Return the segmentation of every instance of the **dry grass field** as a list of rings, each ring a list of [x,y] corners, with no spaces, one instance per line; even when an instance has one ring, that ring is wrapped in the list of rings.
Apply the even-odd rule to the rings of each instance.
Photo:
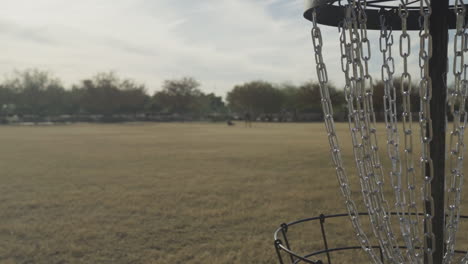
[[[329,213],[344,212],[342,200],[329,158],[328,144],[322,124],[254,124],[253,128],[245,128],[242,123],[230,128],[223,124],[150,124],[94,125],[81,124],[68,126],[34,127],[0,126],[0,263],[162,263],[277,263],[273,245],[273,231],[283,222]],[[289,232],[292,246],[304,252],[322,247],[317,222]],[[346,229],[347,219],[328,222],[326,226],[331,246],[356,244],[351,231]],[[352,161],[351,152],[345,152],[344,156],[349,166]],[[340,133],[345,133],[347,125],[339,124]],[[346,258],[335,253],[338,260]]]

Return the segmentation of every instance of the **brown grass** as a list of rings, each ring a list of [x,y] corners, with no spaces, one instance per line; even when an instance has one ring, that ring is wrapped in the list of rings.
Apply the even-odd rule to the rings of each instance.
[[[329,159],[328,144],[322,124],[256,124],[249,129],[240,124],[230,128],[222,124],[129,124],[125,125],[80,125],[49,127],[25,127],[3,126],[0,130],[0,263],[254,263],[276,263],[272,233],[281,223],[326,213],[344,212],[343,203]],[[292,246],[303,253],[322,247],[317,222],[290,230]],[[331,246],[356,244],[352,233],[346,228],[349,222],[345,219],[326,223]],[[339,124],[339,131],[344,134],[348,126]],[[346,152],[345,157],[349,165],[352,161],[350,152]]]

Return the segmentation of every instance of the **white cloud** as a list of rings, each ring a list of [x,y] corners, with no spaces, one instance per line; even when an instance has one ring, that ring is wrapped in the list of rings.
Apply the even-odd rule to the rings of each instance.
[[[129,77],[146,83],[150,90],[157,90],[164,79],[190,75],[200,80],[205,90],[222,95],[236,84],[255,79],[263,79],[277,82],[290,81],[298,83],[315,78],[315,66],[310,34],[310,23],[302,17],[302,0],[235,0],[176,1],[170,0],[88,0],[74,1],[52,0],[11,0],[4,2],[0,12],[0,72],[6,74],[13,70],[35,67],[49,70],[69,84],[73,83],[102,71],[114,70],[123,77]],[[339,71],[338,32],[330,27],[323,30],[325,38],[325,55],[333,82],[342,85],[342,76]]]
[[[34,67],[49,70],[69,84],[91,76],[98,72],[113,70],[123,77],[129,77],[145,83],[151,91],[157,90],[164,79],[175,78],[188,75],[201,80],[204,90],[222,95],[236,84],[256,79],[263,79],[276,82],[291,81],[297,83],[316,78],[314,57],[310,36],[311,24],[302,17],[302,0],[208,0],[200,1],[178,0],[87,0],[75,1],[53,0],[8,0],[2,2],[0,13],[0,73],[7,74],[14,70]],[[343,84],[343,75],[340,69],[340,59],[337,29],[322,27],[324,38],[324,54],[331,81],[339,86]],[[378,33],[372,33],[373,51],[371,70],[377,80],[380,76],[380,55],[378,49]],[[398,59],[398,36],[395,36],[394,57]],[[417,66],[417,56],[411,59]],[[416,68],[412,71],[417,76]],[[417,40],[412,43],[417,46]]]

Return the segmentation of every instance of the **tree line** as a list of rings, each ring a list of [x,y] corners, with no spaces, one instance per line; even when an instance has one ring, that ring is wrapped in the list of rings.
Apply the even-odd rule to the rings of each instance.
[[[32,119],[40,119],[63,116],[70,120],[70,116],[86,119],[97,117],[103,120],[117,121],[123,117],[132,120],[136,116],[156,114],[160,116],[181,116],[192,119],[198,119],[204,116],[227,114],[227,109],[221,97],[211,93],[204,93],[199,89],[200,83],[193,78],[187,77],[174,80],[168,80],[163,83],[160,91],[150,95],[145,86],[130,79],[121,79],[113,73],[100,73],[77,84],[72,85],[71,89],[65,89],[60,80],[51,76],[48,72],[36,70],[29,70],[21,72],[15,72],[13,76],[0,83],[0,116],[5,117],[15,116],[25,120]]]
[[[96,117],[100,120],[117,121],[121,119],[130,120],[136,119],[169,121],[174,120],[214,120],[241,119],[247,115],[255,120],[274,121],[318,121],[322,119],[321,100],[319,85],[312,81],[297,85],[290,83],[276,84],[264,81],[253,81],[234,86],[227,94],[225,99],[212,93],[205,93],[200,89],[201,85],[196,79],[189,77],[164,81],[160,89],[150,95],[145,86],[130,79],[122,79],[112,73],[101,73],[73,85],[68,90],[63,86],[60,80],[51,76],[48,72],[37,70],[27,70],[20,72],[15,72],[13,76],[0,83],[0,114],[2,118],[14,116],[22,120],[30,118],[41,120],[66,116],[66,119],[75,118],[87,119]],[[330,95],[334,105],[334,112],[337,120],[345,120],[347,113],[344,91],[329,84]],[[383,82],[376,82],[374,86],[374,109],[383,119],[384,103],[382,99],[384,92]],[[401,95],[399,82],[395,81],[397,105],[401,108]],[[416,102],[417,88],[412,85],[412,102]],[[414,103],[413,108],[418,107],[418,103]]]
[[[229,109],[235,113],[247,113],[257,119],[270,121],[274,120],[279,121],[319,121],[323,120],[320,87],[317,82],[310,81],[298,86],[291,84],[273,84],[262,81],[255,81],[236,86],[227,94],[227,100]],[[335,120],[339,121],[343,121],[347,120],[348,110],[344,91],[337,88],[333,85],[329,83],[328,88],[330,92],[330,96],[333,103]],[[378,81],[373,84],[373,104],[376,117],[378,121],[384,121],[385,117],[385,107],[383,98],[385,93],[385,87],[383,81]],[[412,83],[410,91],[411,111],[414,112],[419,111],[419,100],[417,84]],[[395,93],[395,97],[398,113],[403,113],[401,84],[399,80],[394,80]]]

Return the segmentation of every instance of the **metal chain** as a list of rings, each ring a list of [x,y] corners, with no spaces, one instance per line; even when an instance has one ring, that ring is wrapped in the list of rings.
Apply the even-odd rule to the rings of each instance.
[[[364,250],[367,252],[374,263],[383,264],[372,247],[368,238],[362,228],[357,207],[351,197],[351,192],[348,179],[341,155],[341,148],[337,136],[334,121],[332,104],[328,87],[328,76],[322,53],[323,42],[322,35],[317,23],[316,12],[314,11],[312,15],[313,19],[312,38],[314,47],[317,72],[320,86],[322,109],[323,109],[325,125],[328,135],[328,139],[331,150],[332,157],[341,191],[345,199],[345,203],[353,226],[356,232],[359,242]]]
[[[375,123],[375,115],[372,102],[373,88],[372,79],[368,71],[368,62],[370,59],[370,43],[367,37],[367,18],[364,11],[365,9],[366,1],[360,2],[353,0],[351,5],[347,5],[343,31],[348,32],[349,36],[347,46],[349,51],[347,60],[352,69],[352,73],[345,74],[345,77],[349,78],[348,85],[349,83],[348,105],[350,130],[352,135],[353,146],[353,150],[360,179],[363,198],[368,211],[372,229],[375,235],[379,240],[380,245],[386,258],[393,263],[402,263],[402,258],[391,227],[388,202],[384,198],[383,186],[384,182],[382,177],[383,173],[378,151]]]
[[[435,237],[432,231],[432,220],[434,216],[434,200],[431,191],[431,187],[434,174],[433,162],[430,153],[430,144],[433,136],[432,123],[430,109],[430,103],[432,95],[432,80],[429,74],[429,61],[432,56],[432,39],[430,34],[429,23],[432,12],[431,5],[431,0],[420,0],[420,14],[422,18],[422,23],[423,30],[420,31],[420,50],[419,57],[421,73],[421,79],[419,83],[420,110],[419,115],[421,146],[421,155],[420,159],[421,175],[424,181],[421,189],[422,193],[424,210],[424,216],[423,220],[425,229],[424,236],[424,254],[429,264],[433,264],[433,254],[435,250]]]
[[[392,251],[393,257],[398,262],[402,262],[404,258],[401,254],[396,238],[393,232],[391,224],[390,207],[388,202],[384,196],[384,174],[383,167],[381,163],[377,137],[376,120],[373,101],[374,90],[374,86],[371,75],[369,73],[369,61],[371,57],[371,53],[370,42],[367,36],[367,16],[365,11],[367,2],[365,1],[357,1],[359,24],[361,32],[361,58],[364,63],[364,82],[365,96],[366,126],[368,130],[367,133],[369,135],[371,159],[373,167],[377,170],[374,176],[374,188],[377,192],[379,196],[380,207],[382,208],[380,217],[384,224],[385,229],[387,233]],[[390,62],[394,59],[390,56]]]
[[[464,132],[466,125],[467,117],[465,108],[467,95],[467,74],[466,70],[468,66],[464,61],[465,52],[468,50],[466,46],[466,33],[465,16],[466,12],[464,4],[462,0],[455,0],[456,28],[456,32],[454,38],[454,52],[453,71],[455,82],[454,88],[449,93],[449,97],[450,113],[453,117],[453,125],[450,133],[449,170],[451,176],[447,183],[446,226],[446,252],[444,256],[444,263],[452,263],[453,257],[455,252],[456,234],[459,226],[461,197],[464,174],[463,170],[464,148]]]
[[[460,264],[468,264],[468,254],[464,256],[464,257],[460,262]]]
[[[406,214],[408,218],[408,228],[410,244],[408,248],[408,254],[411,260],[416,263],[422,263],[424,255],[420,232],[420,219],[417,205],[416,184],[416,177],[413,154],[413,131],[412,126],[413,122],[412,117],[411,103],[412,85],[412,77],[408,70],[408,59],[411,54],[411,38],[407,31],[407,19],[409,14],[408,7],[408,1],[403,1],[399,8],[399,13],[402,23],[402,32],[400,36],[400,55],[403,59],[403,72],[400,78],[402,101],[402,119],[404,139],[404,151],[403,174],[406,185],[404,192],[407,199],[406,208]]]
[[[413,138],[411,100],[412,87],[410,74],[408,70],[408,58],[411,52],[411,39],[407,32],[408,0],[402,0],[399,10],[402,26],[402,33],[400,37],[400,55],[403,59],[403,72],[401,76],[402,116],[404,139],[404,152],[403,163],[400,158],[396,98],[396,90],[393,82],[394,60],[391,54],[393,36],[385,24],[385,18],[381,16],[380,50],[384,61],[381,69],[381,73],[385,91],[384,100],[387,135],[387,151],[392,164],[390,176],[395,195],[397,212],[400,222],[400,228],[408,250],[407,254],[411,263],[421,263],[425,259],[432,264],[435,247],[435,237],[432,231],[432,222],[434,211],[434,202],[431,190],[432,181],[434,176],[432,159],[430,153],[430,143],[433,137],[430,104],[432,93],[432,82],[429,72],[429,61],[432,56],[432,39],[429,27],[431,13],[431,0],[420,0],[420,18],[421,28],[419,34],[420,41],[419,62],[420,71],[419,94],[420,100],[419,120],[421,144],[421,153],[420,162],[423,185],[421,189],[424,209],[424,239],[420,235],[421,228],[416,196],[416,177],[413,154]],[[369,61],[371,57],[371,48],[367,33],[366,1],[352,0],[346,8],[346,16],[341,28],[340,40],[341,66],[345,76],[345,95],[348,107],[348,117],[356,166],[358,171],[364,203],[368,210],[372,229],[379,242],[387,260],[393,263],[403,263],[403,258],[397,246],[391,227],[388,203],[383,194],[384,175],[378,151],[374,111],[372,102],[373,92],[372,78],[369,72]],[[451,175],[447,189],[446,253],[443,263],[451,263],[455,250],[455,236],[459,226],[461,193],[463,181],[464,135],[467,120],[466,101],[468,94],[468,64],[465,64],[464,56],[468,49],[468,35],[465,22],[465,8],[462,0],[455,0],[455,9],[457,20],[457,29],[454,40],[454,64],[455,88],[449,91],[450,112],[454,119],[450,137],[449,167]],[[323,109],[330,147],[341,191],[346,200],[348,212],[362,247],[370,256],[374,263],[382,263],[373,250],[362,228],[356,206],[351,197],[348,177],[344,168],[333,118],[333,113],[328,86],[328,76],[322,54],[323,41],[314,10],[312,35]],[[407,186],[402,188],[403,175]],[[468,263],[468,254],[461,262]]]
[[[385,120],[387,131],[387,152],[392,165],[390,176],[391,182],[395,197],[395,206],[398,218],[400,222],[400,228],[407,250],[408,259],[413,263],[419,263],[415,256],[415,249],[411,235],[411,229],[409,225],[410,219],[410,215],[406,213],[406,198],[405,193],[402,189],[402,180],[401,165],[399,147],[399,138],[397,121],[396,90],[393,82],[394,66],[394,61],[392,54],[393,37],[391,28],[387,27],[385,14],[381,12],[380,19],[380,50],[382,54],[383,62],[381,69],[381,77],[384,84],[384,98]]]

